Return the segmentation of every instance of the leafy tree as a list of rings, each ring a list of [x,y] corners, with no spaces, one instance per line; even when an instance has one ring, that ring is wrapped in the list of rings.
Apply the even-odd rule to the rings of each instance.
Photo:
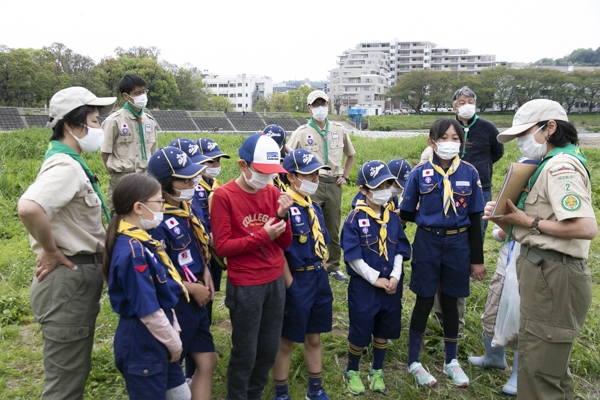
[[[515,77],[507,67],[495,67],[497,68],[484,69],[481,74],[484,82],[494,89],[494,103],[498,105],[501,111],[506,111],[515,104],[516,99],[515,88]]]
[[[572,74],[577,77],[580,83],[580,88],[579,97],[587,103],[588,111],[591,112],[596,105],[600,103],[600,69],[592,72],[584,72],[574,71]]]
[[[259,112],[263,112],[264,110],[269,111],[270,111],[270,105],[267,99],[262,97],[254,101],[252,107],[253,111]]]
[[[281,93],[274,93],[270,97],[268,101],[269,105],[269,110],[275,112],[279,112],[288,111],[290,106],[288,99],[288,95]]]
[[[447,72],[437,71],[431,71],[430,76],[430,82],[428,87],[429,97],[429,103],[437,108],[451,103],[451,99],[453,94],[452,88],[453,84],[451,74]]]
[[[225,112],[229,111],[233,107],[230,101],[226,97],[213,95],[209,97],[209,109],[215,111],[225,111]]]
[[[29,49],[12,49],[7,52],[0,52],[0,105],[22,107],[30,104],[32,97],[32,84],[36,78],[37,67],[32,58]]]
[[[400,100],[406,103],[418,113],[420,113],[421,107],[425,102],[429,100],[428,91],[428,86],[431,82],[431,71],[427,70],[415,70],[400,76],[397,81],[395,86],[392,86],[386,93],[386,97],[390,97],[393,101]]]
[[[306,110],[308,93],[309,95],[313,90],[313,88],[303,85],[298,88],[299,89],[289,91],[288,93],[289,99],[289,103],[291,107],[291,111],[295,111],[297,105],[299,112],[305,112]]]
[[[205,110],[209,108],[210,103],[209,98],[211,94],[202,82],[201,71],[196,67],[189,65],[185,65],[181,67],[163,62],[162,64],[166,71],[170,71],[174,75],[177,86],[179,90],[179,97],[174,100],[174,108],[188,110]]]

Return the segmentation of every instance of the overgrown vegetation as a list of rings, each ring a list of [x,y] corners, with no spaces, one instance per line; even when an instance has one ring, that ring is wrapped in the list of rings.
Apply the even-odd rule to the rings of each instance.
[[[43,377],[40,327],[33,321],[29,305],[29,289],[35,264],[26,233],[17,218],[15,204],[24,189],[35,179],[50,135],[47,129],[32,129],[0,134],[0,202],[2,213],[0,245],[0,399],[35,399],[40,397]],[[459,344],[459,359],[473,383],[467,390],[453,387],[442,374],[443,350],[442,332],[434,323],[428,324],[433,333],[425,339],[422,361],[438,379],[438,387],[432,390],[419,388],[407,374],[407,329],[415,297],[406,286],[410,278],[410,265],[405,266],[404,288],[401,338],[390,345],[384,366],[388,399],[503,399],[499,392],[511,372],[482,370],[468,366],[467,356],[482,353],[480,317],[484,308],[489,280],[495,267],[499,245],[491,239],[490,228],[485,245],[486,263],[488,267],[488,281],[472,285],[471,297],[467,301],[466,325],[463,339]],[[588,262],[593,272],[594,298],[585,326],[574,347],[571,369],[575,377],[576,392],[580,399],[600,399],[600,355],[598,349],[600,338],[600,246],[597,238],[592,243]],[[92,369],[86,388],[85,399],[127,399],[124,382],[113,363],[112,342],[118,319],[104,294],[97,324]],[[334,331],[322,336],[323,350],[323,374],[325,386],[332,400],[351,398],[341,380],[346,358],[348,325],[346,285],[331,280],[334,296]],[[343,216],[350,212],[350,202],[356,191],[357,165],[373,159],[388,160],[402,156],[415,165],[426,142],[425,136],[406,139],[380,139],[352,138],[357,154],[349,185],[344,187]],[[229,320],[222,291],[216,298],[213,332],[216,347],[224,353],[219,359],[213,382],[213,399],[224,399],[227,363],[230,350]],[[225,182],[237,176],[236,155],[244,135],[205,135],[217,140],[222,150],[233,156],[231,160],[224,160],[220,178]],[[306,368],[303,361],[302,346],[297,345],[292,355],[290,378],[290,393],[293,399],[303,398],[306,390]],[[494,186],[498,190],[509,162],[517,159],[519,154],[516,144],[511,142],[506,148],[506,156],[495,165]],[[593,183],[600,180],[600,148],[585,148]],[[105,189],[108,180],[98,153],[86,157],[91,169],[96,172]],[[180,134],[160,134],[159,143],[163,147]],[[364,378],[371,358],[370,353],[364,356],[361,366]],[[596,185],[594,191],[595,210],[600,209],[600,190]],[[271,383],[266,388],[263,399],[271,399],[274,392]],[[385,398],[367,391],[361,398],[368,399]],[[410,224],[407,233],[411,241],[414,234],[414,225]],[[199,136],[185,134],[193,140]]]

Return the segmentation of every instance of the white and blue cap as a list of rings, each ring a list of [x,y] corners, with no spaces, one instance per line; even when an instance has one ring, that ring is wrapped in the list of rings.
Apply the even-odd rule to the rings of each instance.
[[[206,157],[213,159],[219,157],[221,157],[229,159],[230,157],[229,155],[221,151],[217,143],[213,140],[209,138],[198,138],[198,144],[200,148],[200,152]]]
[[[365,186],[371,189],[377,188],[382,182],[390,180],[398,182],[397,181],[396,177],[390,173],[387,164],[379,160],[369,161],[361,166],[358,172],[358,186]]]
[[[193,178],[202,172],[207,166],[194,163],[185,152],[175,147],[166,147],[160,149],[151,156],[148,162],[147,170],[149,174],[160,180],[168,177],[172,177],[184,179],[188,179]]]
[[[280,164],[280,151],[276,142],[269,137],[261,133],[257,134],[254,134],[246,138],[241,145],[238,151],[240,158],[253,165],[258,172],[266,174],[283,173],[288,173]]]
[[[283,168],[289,173],[295,172],[302,174],[310,174],[320,169],[324,169],[331,170],[329,166],[321,164],[313,153],[304,149],[296,149],[287,154],[283,160]]]
[[[387,163],[390,173],[395,176],[400,187],[404,188],[407,179],[413,167],[404,159],[400,158],[398,159],[394,159]]]
[[[286,141],[286,132],[283,128],[278,125],[272,124],[264,128],[263,133],[268,136],[275,140],[279,146],[280,151],[282,149]]]
[[[178,138],[169,143],[169,146],[178,148],[186,153],[190,157],[191,161],[197,164],[202,164],[207,162],[212,163],[212,159],[203,155],[200,151],[200,146],[195,142],[189,139],[185,138]]]

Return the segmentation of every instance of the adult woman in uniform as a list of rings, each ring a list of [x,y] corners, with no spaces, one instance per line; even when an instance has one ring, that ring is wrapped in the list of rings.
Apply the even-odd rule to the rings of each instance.
[[[520,149],[524,156],[542,160],[516,205],[509,201],[510,214],[493,220],[507,232],[512,228],[513,235],[522,246],[517,262],[517,271],[521,292],[519,341],[518,396],[527,399],[574,399],[573,380],[569,370],[569,363],[573,341],[581,330],[591,303],[591,276],[586,261],[591,240],[596,236],[598,229],[591,201],[591,185],[584,155],[577,146],[578,141],[577,132],[559,103],[544,99],[537,99],[524,104],[516,113],[512,127],[497,136],[501,144],[518,137]],[[486,204],[485,216],[488,220],[496,202]]]
[[[44,391],[41,399],[82,399],[86,381],[90,368],[96,317],[100,308],[99,303],[103,281],[101,268],[105,231],[102,221],[102,213],[108,211],[99,189],[97,179],[80,156],[81,152],[95,152],[100,148],[104,134],[100,127],[99,116],[111,111],[116,98],[99,98],[83,87],[71,87],[57,92],[50,101],[50,121],[48,125],[53,131],[49,147],[39,173],[35,181],[25,192],[18,203],[18,214],[29,233],[32,250],[37,256],[36,260],[37,266],[31,289],[31,304],[35,319],[42,325],[44,368]]]

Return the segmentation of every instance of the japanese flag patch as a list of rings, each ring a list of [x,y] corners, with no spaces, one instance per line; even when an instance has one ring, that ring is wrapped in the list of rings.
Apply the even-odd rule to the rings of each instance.
[[[369,227],[370,225],[370,221],[367,219],[358,219],[359,228],[360,227]]]
[[[291,214],[294,216],[299,215],[301,214],[299,209],[296,207],[290,207]]]
[[[424,177],[429,176],[433,176],[434,172],[433,169],[424,169],[422,172],[422,176]]]
[[[178,221],[173,217],[171,217],[165,221],[165,223],[169,229],[173,229],[175,227],[179,225]]]

